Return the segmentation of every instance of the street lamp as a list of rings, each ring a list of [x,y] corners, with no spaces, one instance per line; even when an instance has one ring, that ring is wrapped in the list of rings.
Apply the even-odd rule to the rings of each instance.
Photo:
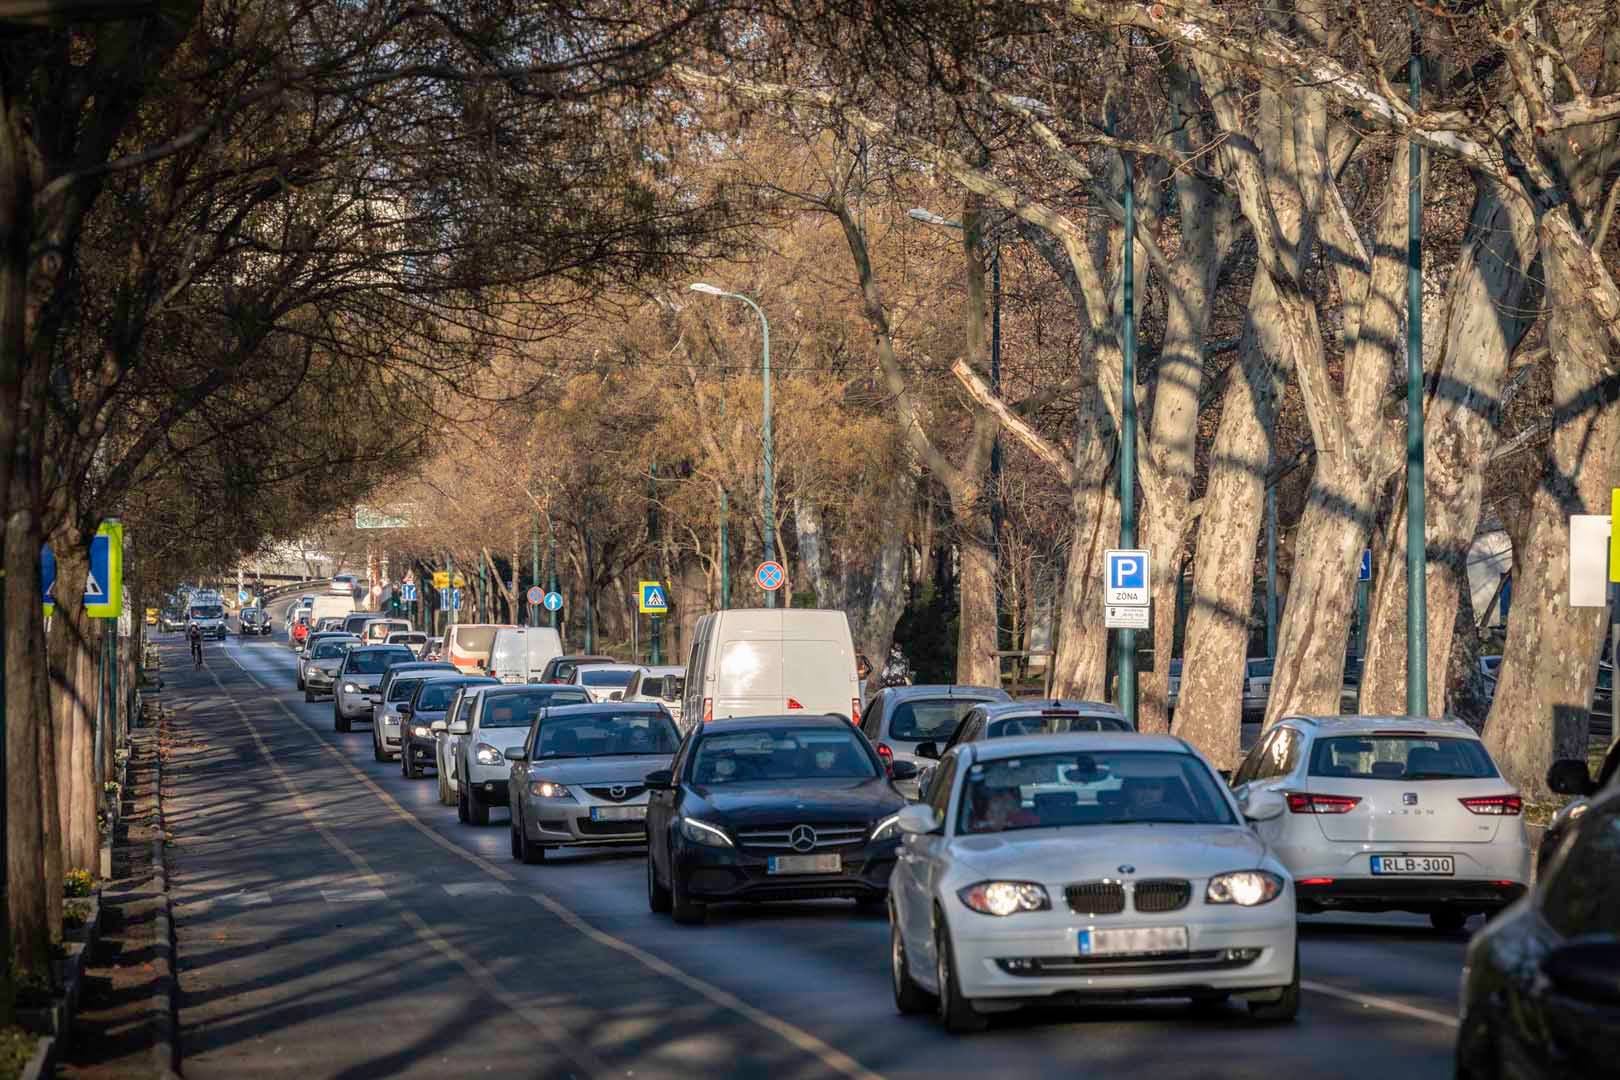
[[[746,295],[727,291],[710,284],[700,282],[689,285],[691,291],[713,296],[738,300],[748,305],[759,317],[762,327],[762,367],[763,401],[762,441],[763,445],[762,465],[763,469],[762,501],[764,562],[775,561],[774,497],[772,417],[769,326],[767,316],[759,304]],[[770,609],[776,607],[774,591],[766,591],[765,606]]]

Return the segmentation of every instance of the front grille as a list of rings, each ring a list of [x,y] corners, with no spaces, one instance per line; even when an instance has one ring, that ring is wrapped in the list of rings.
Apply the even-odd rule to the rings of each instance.
[[[635,798],[645,792],[645,786],[641,784],[619,786],[617,795],[613,794],[614,786],[591,786],[583,788],[587,793],[601,800],[613,802],[624,802]]]
[[[589,836],[619,836],[644,834],[646,829],[644,821],[594,821],[588,818],[578,818],[577,822],[580,833]]]
[[[744,847],[789,851],[811,851],[830,848],[857,845],[865,842],[870,826],[860,823],[838,823],[833,824],[806,826],[814,832],[814,843],[812,847],[795,846],[791,838],[798,825],[770,826],[736,830],[738,839]]]
[[[1121,913],[1125,907],[1125,895],[1122,883],[1111,881],[1097,881],[1070,885],[1065,888],[1065,896],[1072,912],[1088,915],[1109,915]]]
[[[1137,958],[1111,957],[1051,957],[1003,958],[996,961],[999,968],[1007,974],[1024,977],[1093,976],[1140,974],[1180,974],[1237,969],[1251,965],[1259,957],[1260,949],[1243,950],[1208,950],[1184,953],[1180,955]]]
[[[1186,906],[1190,899],[1191,891],[1189,881],[1182,879],[1160,879],[1137,882],[1134,889],[1134,906],[1137,911],[1147,913],[1159,913],[1176,911]]]

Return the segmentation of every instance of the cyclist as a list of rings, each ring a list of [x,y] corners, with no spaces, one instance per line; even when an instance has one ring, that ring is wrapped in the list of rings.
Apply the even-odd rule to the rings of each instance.
[[[202,655],[202,634],[199,626],[193,621],[188,631],[188,635],[195,668],[199,669],[203,666]]]

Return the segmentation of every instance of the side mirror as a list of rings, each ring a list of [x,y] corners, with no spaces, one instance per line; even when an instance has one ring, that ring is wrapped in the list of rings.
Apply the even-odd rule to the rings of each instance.
[[[448,733],[454,735],[467,735],[470,729],[465,721],[458,721],[449,725],[448,729]]]
[[[1548,772],[1546,779],[1548,788],[1556,793],[1571,796],[1586,796],[1595,792],[1597,785],[1591,778],[1585,762],[1577,759],[1560,759],[1553,762]]]
[[[412,713],[412,705],[408,702],[403,702],[396,705],[396,713],[401,717],[409,717]]]
[[[446,722],[442,720],[431,722],[430,729],[435,735],[446,733],[448,726]]]
[[[890,765],[889,772],[891,780],[911,780],[916,778],[920,771],[917,765],[910,761],[895,761]]]
[[[913,752],[916,757],[937,761],[941,756],[937,743],[933,741],[926,741],[919,744],[914,748]]]
[[[668,769],[661,769],[645,774],[644,781],[649,790],[670,790],[674,787],[672,771]]]
[[[1620,1001],[1620,942],[1587,942],[1565,945],[1550,951],[1541,962],[1541,970],[1560,992],[1580,1001],[1611,1007]]]
[[[522,762],[527,760],[526,748],[521,746],[505,748],[504,756],[508,761],[517,762]]]
[[[1252,790],[1239,800],[1245,818],[1251,821],[1263,821],[1275,819],[1287,811],[1287,805],[1284,797],[1272,790]]]
[[[623,701],[623,691],[613,691],[608,695],[608,700],[613,701]]]
[[[929,834],[939,827],[938,815],[932,806],[921,803],[912,803],[899,811],[897,822],[899,829],[904,833],[918,835]]]

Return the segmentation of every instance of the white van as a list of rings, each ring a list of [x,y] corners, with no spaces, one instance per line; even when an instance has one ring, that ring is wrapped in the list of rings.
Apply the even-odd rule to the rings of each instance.
[[[546,627],[512,627],[497,630],[491,644],[488,663],[489,674],[504,683],[522,684],[537,681],[550,660],[562,655],[561,639],[557,629]]]
[[[487,674],[490,655],[494,637],[499,630],[517,628],[509,624],[456,624],[449,627],[446,634],[444,657],[466,674]]]
[[[343,618],[353,613],[356,607],[350,594],[325,594],[313,597],[309,613],[311,626],[318,626],[322,618]]]
[[[730,717],[794,714],[837,714],[859,724],[861,690],[856,671],[856,656],[847,617],[841,610],[793,609],[725,609],[699,618],[688,662],[683,713],[691,722],[708,722]]]

